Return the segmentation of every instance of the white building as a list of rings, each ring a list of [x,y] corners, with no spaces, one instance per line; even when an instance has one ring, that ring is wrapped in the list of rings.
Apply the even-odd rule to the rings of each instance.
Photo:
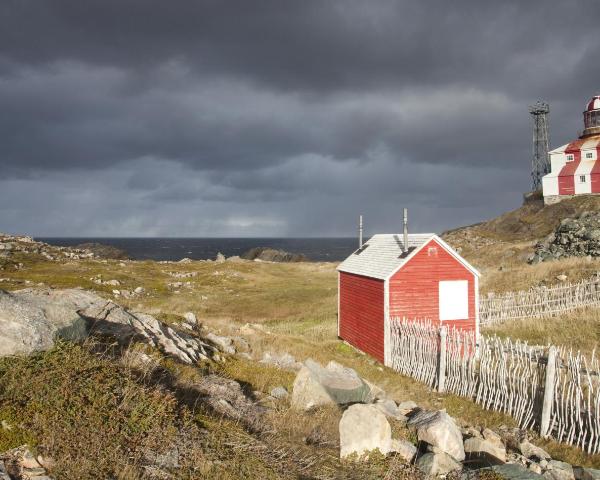
[[[551,172],[542,178],[544,200],[546,204],[555,203],[565,198],[569,198],[575,195],[584,194],[600,194],[600,162],[597,162],[600,154],[600,96],[594,96],[588,104],[584,113],[584,130],[578,139],[549,152],[551,167]]]

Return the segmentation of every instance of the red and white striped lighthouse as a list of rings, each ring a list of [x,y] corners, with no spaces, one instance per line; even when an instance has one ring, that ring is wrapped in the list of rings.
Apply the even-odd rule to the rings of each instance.
[[[600,194],[600,95],[596,95],[589,101],[583,114],[584,120],[584,130],[578,139],[549,152],[551,167],[551,172],[542,178],[544,200],[546,204],[555,203],[563,199],[582,194]]]

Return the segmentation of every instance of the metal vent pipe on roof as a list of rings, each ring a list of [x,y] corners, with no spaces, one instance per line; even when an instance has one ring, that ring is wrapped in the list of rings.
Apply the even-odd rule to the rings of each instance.
[[[404,251],[408,253],[408,209],[404,207],[403,212],[403,235]]]
[[[363,244],[363,216],[361,215],[359,215],[359,225],[358,229],[359,239],[359,248],[362,248]]]

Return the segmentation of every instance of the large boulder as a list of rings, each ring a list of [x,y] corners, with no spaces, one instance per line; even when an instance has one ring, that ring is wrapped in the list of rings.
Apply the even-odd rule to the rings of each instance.
[[[36,351],[49,349],[58,338],[76,341],[82,340],[92,333],[114,337],[120,343],[127,344],[133,341],[140,341],[156,347],[186,363],[190,363],[210,358],[216,349],[197,338],[175,330],[150,315],[139,312],[129,312],[118,305],[95,294],[81,289],[49,290],[26,289],[11,293],[0,291],[0,355],[28,354]]]
[[[370,404],[353,404],[343,414],[339,424],[340,440],[340,458],[345,458],[355,453],[359,457],[363,456],[369,452],[374,450],[378,450],[384,455],[391,451],[392,447],[391,431],[391,427],[384,414],[374,406]]]
[[[292,406],[299,409],[307,410],[311,408],[331,404],[343,404],[356,403],[368,401],[371,389],[353,369],[347,368],[333,361],[324,368],[318,363],[308,359],[298,373],[293,385],[292,398]]]
[[[436,411],[430,411],[422,410],[413,415],[408,422],[409,426],[416,428],[418,439],[427,443],[435,447],[440,451],[448,454],[459,462],[465,460],[465,453],[463,445],[462,435],[460,430],[454,421],[444,410]]]
[[[573,467],[568,463],[555,460],[551,460],[548,464],[546,472],[544,473],[544,477],[548,480],[575,480],[575,477]]]

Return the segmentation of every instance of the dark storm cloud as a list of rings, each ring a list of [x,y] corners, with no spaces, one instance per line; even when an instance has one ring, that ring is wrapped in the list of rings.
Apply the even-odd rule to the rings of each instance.
[[[592,0],[572,2],[388,1],[145,1],[7,0],[0,5],[0,202],[0,229],[22,229],[32,233],[117,234],[338,234],[353,231],[349,223],[360,210],[382,229],[403,201],[414,209],[423,229],[440,229],[490,216],[518,204],[520,193],[527,189],[531,137],[527,106],[540,97],[550,102],[553,145],[572,139],[580,125],[580,113],[587,98],[598,90],[597,26],[600,4]],[[29,201],[12,205],[8,194],[28,189]],[[70,214],[58,214],[71,201],[78,205]],[[185,220],[200,211],[203,219]]]

